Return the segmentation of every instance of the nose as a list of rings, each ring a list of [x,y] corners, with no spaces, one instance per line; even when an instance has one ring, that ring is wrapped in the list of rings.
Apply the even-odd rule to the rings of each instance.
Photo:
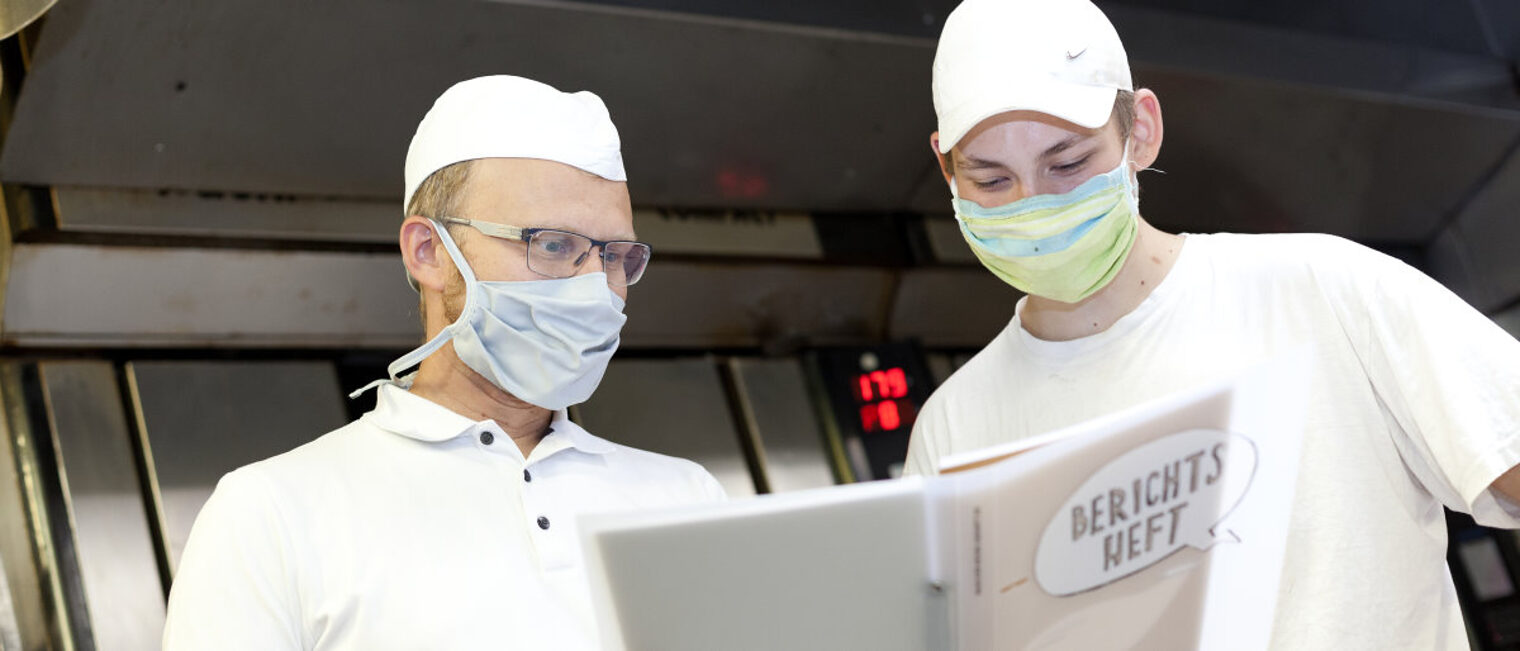
[[[594,243],[575,260],[576,275],[606,270],[605,251],[602,245]],[[585,265],[588,257],[594,257],[600,261],[601,265]],[[593,256],[593,250],[597,253]]]
[[[1015,182],[1007,195],[1003,198],[1005,203],[1009,203],[1021,200],[1039,194],[1039,190],[1028,186],[1021,182]]]

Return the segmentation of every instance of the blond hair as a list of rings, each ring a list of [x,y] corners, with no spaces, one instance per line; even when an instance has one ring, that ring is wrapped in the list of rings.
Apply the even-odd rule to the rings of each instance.
[[[436,221],[443,216],[454,216],[459,209],[470,175],[472,161],[462,161],[444,167],[431,173],[416,189],[406,208],[407,215],[425,217]],[[412,281],[413,287],[419,291],[419,314],[424,330],[426,330],[426,304],[419,287]],[[456,233],[450,230],[451,237]]]

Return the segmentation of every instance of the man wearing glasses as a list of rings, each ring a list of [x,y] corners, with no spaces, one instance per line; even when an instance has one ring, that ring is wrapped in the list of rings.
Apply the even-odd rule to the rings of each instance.
[[[378,386],[377,407],[357,421],[288,453],[225,475],[197,519],[174,581],[165,636],[166,649],[595,648],[596,639],[575,526],[577,514],[722,500],[717,480],[696,464],[611,443],[567,420],[565,408],[591,396],[620,340],[624,301],[649,261],[650,247],[636,240],[617,133],[601,100],[589,92],[568,94],[528,79],[497,75],[461,82],[441,95],[416,130],[406,160],[406,216],[399,237],[408,277],[420,293],[427,343],[390,364],[390,377],[354,393]]]

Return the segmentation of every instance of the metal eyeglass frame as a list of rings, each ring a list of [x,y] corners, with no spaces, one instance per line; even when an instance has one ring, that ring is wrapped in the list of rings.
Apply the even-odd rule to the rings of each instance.
[[[646,243],[630,240],[616,240],[602,241],[576,232],[550,228],[525,228],[492,222],[484,222],[456,217],[443,216],[436,219],[445,224],[456,224],[470,227],[488,236],[518,241],[528,244],[536,233],[543,232],[562,233],[584,238],[592,243],[592,248],[601,249],[600,257],[606,254],[606,245],[614,243],[624,243],[642,245],[648,252],[644,265],[635,279],[621,286],[631,286],[641,280],[653,252],[652,246]],[[583,259],[576,267],[584,263]],[[609,274],[609,285],[612,278]],[[604,268],[606,262],[603,258]]]

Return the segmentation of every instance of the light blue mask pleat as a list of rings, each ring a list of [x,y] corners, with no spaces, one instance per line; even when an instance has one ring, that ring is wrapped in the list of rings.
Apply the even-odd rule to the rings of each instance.
[[[1070,191],[1060,194],[1037,195],[1006,204],[989,208],[985,208],[974,202],[957,197],[953,200],[958,214],[964,219],[970,220],[991,219],[1005,219],[1012,216],[1050,208],[1078,203],[1094,195],[1123,184],[1123,175],[1127,173],[1126,167],[1122,165],[1112,171],[1093,177]]]
[[[1049,237],[1037,240],[1024,240],[992,237],[982,238],[977,236],[969,230],[969,225],[962,221],[961,227],[964,235],[974,240],[985,250],[1001,257],[1028,257],[1052,254],[1064,251],[1087,234],[1090,230],[1098,225],[1108,214],[1104,213],[1087,220],[1074,228]]]

